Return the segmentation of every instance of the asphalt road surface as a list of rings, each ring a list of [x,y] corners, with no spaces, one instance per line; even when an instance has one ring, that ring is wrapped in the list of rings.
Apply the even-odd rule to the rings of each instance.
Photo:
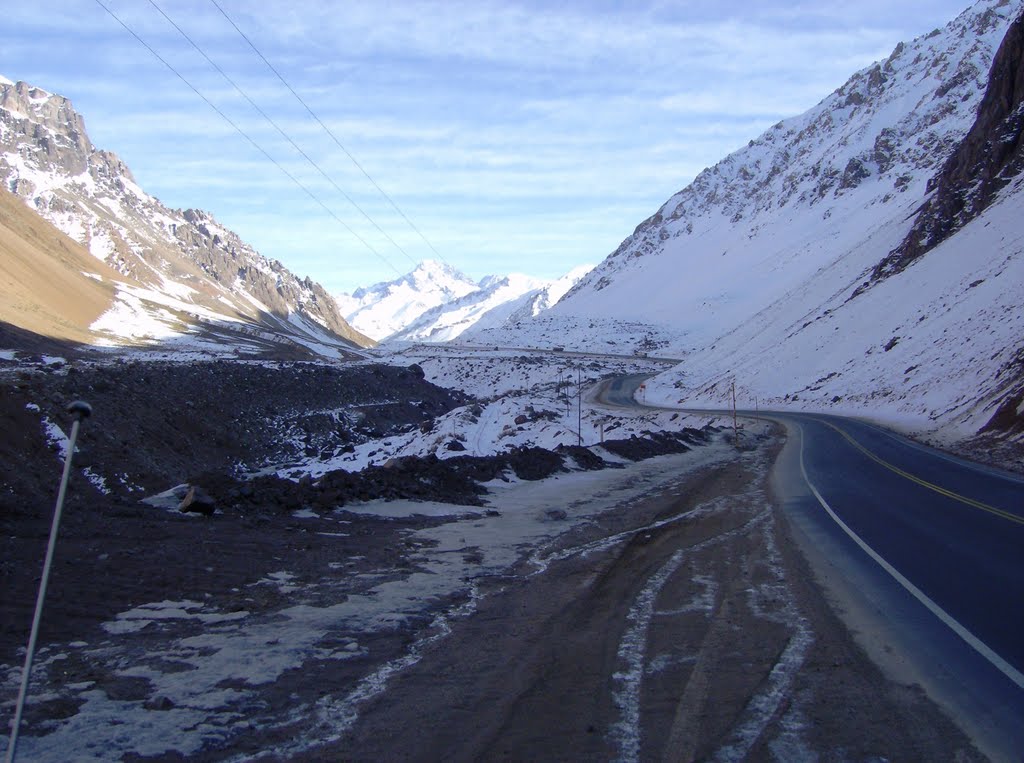
[[[899,680],[920,685],[971,735],[982,750],[996,760],[1020,760],[1024,753],[1024,481],[1020,477],[958,459],[864,422],[843,417],[763,411],[761,415],[784,424],[790,438],[772,473],[774,489],[816,574],[869,653]],[[613,380],[595,399],[609,405],[640,405],[633,398],[644,377],[636,376]]]

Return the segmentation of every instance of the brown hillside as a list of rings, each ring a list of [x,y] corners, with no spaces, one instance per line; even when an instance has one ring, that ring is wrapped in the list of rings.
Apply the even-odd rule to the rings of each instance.
[[[26,206],[21,199],[0,187],[0,320],[31,332],[58,339],[88,343],[94,338],[88,328],[112,303],[114,291],[112,281],[124,279],[90,254],[86,249],[63,234]],[[82,273],[94,274],[103,277],[103,283]]]

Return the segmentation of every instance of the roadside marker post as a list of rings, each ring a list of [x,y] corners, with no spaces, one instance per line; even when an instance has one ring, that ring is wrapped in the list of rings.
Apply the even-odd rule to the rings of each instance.
[[[582,447],[582,370],[580,366],[577,366],[577,381],[578,403],[578,423],[577,427],[578,441],[578,447]]]
[[[740,446],[738,434],[738,427],[736,403],[736,398],[735,379],[733,379],[731,385],[732,412],[734,427],[734,444],[738,449]]]
[[[51,566],[70,473],[75,446],[81,421],[91,415],[92,410],[90,405],[82,401],[73,401],[66,410],[74,417],[68,443],[64,468],[57,497],[42,574],[40,582],[25,660],[17,704],[6,755],[6,763],[12,763],[15,759],[20,725],[28,690],[31,670]]]

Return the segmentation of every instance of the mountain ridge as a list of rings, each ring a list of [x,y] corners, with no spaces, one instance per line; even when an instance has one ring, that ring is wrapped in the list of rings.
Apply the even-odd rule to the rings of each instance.
[[[279,335],[284,343],[298,343],[313,352],[335,354],[373,343],[344,321],[332,296],[309,278],[298,278],[278,261],[264,257],[201,209],[170,209],[139,187],[127,166],[114,153],[96,148],[88,138],[84,120],[68,99],[29,84],[1,78],[0,83],[0,178],[8,189],[59,230],[82,244],[91,254],[134,283],[134,291],[120,285],[114,310],[95,332],[103,343],[148,342],[202,332],[228,343],[231,334],[243,339],[259,334],[268,341]],[[139,334],[138,326],[144,323],[150,328]]]
[[[362,331],[383,341],[419,341],[436,342],[449,341],[476,331],[533,316],[553,305],[591,266],[580,266],[558,280],[548,281],[520,274],[488,275],[476,282],[445,263],[425,259],[412,271],[395,279],[360,288],[350,294],[340,294],[337,298],[346,319]]]

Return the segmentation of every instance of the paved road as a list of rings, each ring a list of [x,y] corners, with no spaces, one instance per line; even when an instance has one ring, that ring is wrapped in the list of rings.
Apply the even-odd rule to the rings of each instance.
[[[1020,760],[1024,753],[1024,479],[974,464],[910,441],[874,425],[843,417],[775,412],[762,414],[785,425],[790,439],[775,468],[774,487],[814,567],[870,651],[904,680],[919,683],[973,735],[983,750],[996,759]],[[634,376],[613,380],[594,399],[609,405],[637,405],[632,396],[644,377]]]
[[[516,352],[552,355],[561,358],[584,359],[611,359],[635,361],[648,361],[673,366],[683,363],[683,359],[633,353],[625,354],[621,353],[593,352],[537,347],[510,347],[490,345],[458,344],[451,344],[446,347],[451,350],[461,350],[477,352],[484,351]],[[409,349],[431,352],[437,352],[437,345],[411,344]]]

